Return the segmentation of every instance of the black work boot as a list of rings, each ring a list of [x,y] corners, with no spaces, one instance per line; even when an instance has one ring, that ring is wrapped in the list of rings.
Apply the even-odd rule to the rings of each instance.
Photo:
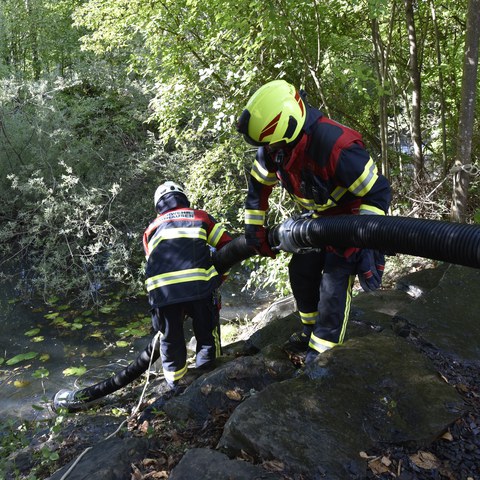
[[[300,352],[304,352],[307,350],[310,338],[310,333],[306,334],[303,330],[302,332],[294,332],[290,337],[286,343],[285,347],[292,350]]]

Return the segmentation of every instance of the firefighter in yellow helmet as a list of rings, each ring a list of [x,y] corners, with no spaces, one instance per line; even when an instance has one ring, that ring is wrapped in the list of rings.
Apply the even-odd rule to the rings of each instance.
[[[146,285],[150,305],[152,309],[152,322],[154,330],[161,332],[160,349],[163,371],[166,383],[174,391],[187,371],[187,353],[184,336],[183,323],[187,315],[192,318],[194,334],[197,342],[196,351],[196,368],[206,368],[212,366],[216,358],[221,354],[218,297],[216,292],[223,279],[213,266],[211,253],[212,249],[220,249],[230,241],[232,236],[206,211],[192,208],[183,187],[176,182],[168,181],[158,187],[154,196],[154,203],[157,216],[144,233],[143,242],[147,261],[146,268]]]
[[[321,111],[306,103],[306,93],[283,80],[274,80],[264,85],[253,94],[238,119],[237,129],[249,144],[259,147],[250,174],[248,192],[245,205],[245,236],[248,244],[254,247],[261,256],[276,257],[269,244],[265,224],[269,196],[274,186],[279,183],[304,212],[308,212],[315,217],[327,215],[386,215],[391,198],[390,187],[386,178],[378,173],[376,165],[366,150],[360,133],[328,118]],[[341,249],[326,245],[321,252],[293,254],[289,266],[290,281],[303,326],[302,331],[294,333],[289,340],[290,347],[307,351],[306,361],[310,362],[320,353],[343,342],[349,315],[353,284],[356,274],[365,290],[376,290],[380,285],[384,267],[384,255],[374,250],[353,248]]]

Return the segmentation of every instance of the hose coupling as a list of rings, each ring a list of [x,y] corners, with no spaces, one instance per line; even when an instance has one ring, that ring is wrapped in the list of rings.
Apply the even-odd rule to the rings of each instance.
[[[322,250],[319,248],[314,248],[301,242],[302,234],[298,235],[301,227],[307,220],[311,219],[311,213],[307,213],[295,217],[291,217],[272,229],[269,233],[269,240],[272,250],[280,250],[291,253],[300,254],[317,251],[318,252]]]

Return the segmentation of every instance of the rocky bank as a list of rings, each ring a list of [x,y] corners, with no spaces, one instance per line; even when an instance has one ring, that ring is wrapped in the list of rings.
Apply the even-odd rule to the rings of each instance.
[[[347,342],[320,356],[315,364],[304,367],[301,355],[282,349],[286,338],[300,326],[292,299],[277,302],[257,317],[239,341],[226,347],[223,358],[216,369],[200,376],[193,369],[188,377],[190,383],[184,393],[167,401],[158,415],[147,421],[139,421],[139,415],[132,416],[118,428],[123,419],[114,416],[115,407],[135,404],[142,389],[141,384],[128,387],[92,412],[82,412],[68,417],[59,435],[33,439],[31,448],[11,456],[10,478],[28,471],[32,464],[32,451],[46,444],[60,453],[59,470],[48,478],[52,480],[170,478],[174,480],[207,479],[326,479],[330,480],[389,479],[411,480],[416,479],[480,480],[480,324],[480,271],[449,264],[400,278],[396,289],[358,295],[353,300]],[[161,393],[161,378],[148,385],[148,398],[153,399]]]

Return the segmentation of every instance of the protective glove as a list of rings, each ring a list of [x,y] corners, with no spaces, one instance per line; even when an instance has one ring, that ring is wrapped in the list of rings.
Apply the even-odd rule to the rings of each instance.
[[[385,258],[383,253],[377,250],[367,249],[361,249],[357,254],[357,272],[360,284],[364,291],[373,291],[379,288],[381,284],[382,278],[384,272]]]
[[[247,245],[254,247],[258,254],[262,256],[266,256],[271,258],[275,258],[276,254],[272,251],[269,243],[268,242],[268,237],[266,229],[262,226],[256,225],[245,225],[245,237]]]

